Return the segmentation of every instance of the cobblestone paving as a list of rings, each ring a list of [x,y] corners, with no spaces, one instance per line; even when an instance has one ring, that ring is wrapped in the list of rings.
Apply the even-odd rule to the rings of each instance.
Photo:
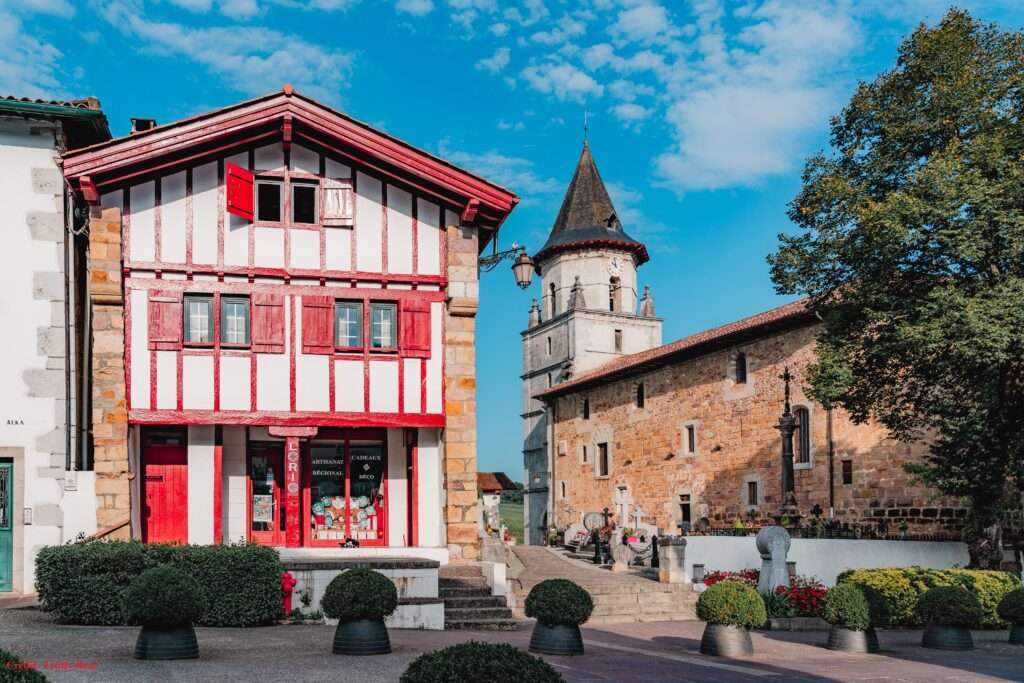
[[[391,631],[393,655],[361,658],[330,655],[333,628],[324,626],[280,626],[246,629],[197,629],[201,659],[181,662],[143,662],[131,658],[137,629],[53,625],[37,610],[0,610],[0,646],[45,669],[51,681],[128,683],[156,681],[194,682],[281,681],[292,683],[352,681],[394,682],[419,653],[470,640],[510,643],[525,649],[531,632]],[[975,632],[977,650],[965,653],[929,651],[919,648],[920,631],[880,632],[883,653],[876,655],[844,655],[822,649],[826,633],[755,633],[756,657],[739,660],[711,658],[698,654],[702,622],[661,622],[602,626],[583,629],[587,655],[578,658],[546,657],[570,683],[657,683],[761,681],[940,682],[1024,681],[1024,648],[1006,645],[1006,632]],[[62,670],[54,667],[78,665],[88,668]]]

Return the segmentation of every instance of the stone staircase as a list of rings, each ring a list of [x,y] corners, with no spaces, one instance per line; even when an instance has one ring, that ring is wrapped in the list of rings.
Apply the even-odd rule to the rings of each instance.
[[[565,553],[538,546],[516,546],[513,551],[523,566],[523,570],[510,584],[512,591],[510,602],[513,614],[521,618],[525,616],[524,607],[526,597],[533,586],[543,580],[551,578],[566,578],[579,584],[591,594],[595,604],[594,612],[587,624],[630,623],[656,621],[680,621],[696,619],[695,607],[698,595],[689,584],[664,584],[638,573],[615,574],[583,560],[584,552]]]
[[[514,617],[503,596],[492,596],[490,589],[479,567],[472,565],[449,566],[440,568],[439,589],[440,597],[444,603],[446,630],[516,630],[520,625],[520,620]]]

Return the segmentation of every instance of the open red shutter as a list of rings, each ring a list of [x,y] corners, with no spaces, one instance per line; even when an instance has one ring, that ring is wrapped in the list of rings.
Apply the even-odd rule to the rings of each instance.
[[[331,354],[334,348],[333,337],[333,309],[334,303],[332,297],[314,296],[302,296],[302,347],[303,353],[312,354]]]
[[[401,317],[399,325],[400,339],[400,353],[405,356],[426,358],[430,356],[431,334],[431,304],[427,301],[409,301],[401,303]]]
[[[254,173],[228,161],[225,165],[226,175],[226,190],[227,212],[249,221],[254,220]]]
[[[183,308],[181,292],[169,291],[149,290],[148,309],[148,326],[149,350],[177,350],[182,348],[182,318]]]
[[[252,348],[253,352],[270,353],[284,353],[285,326],[284,311],[284,295],[254,293],[251,298],[252,306],[252,323],[251,328]]]

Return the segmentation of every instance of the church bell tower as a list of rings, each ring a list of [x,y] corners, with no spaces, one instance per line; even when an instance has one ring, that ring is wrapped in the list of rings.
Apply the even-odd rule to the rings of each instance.
[[[654,303],[648,287],[638,293],[637,268],[649,259],[646,247],[625,232],[585,141],[578,163],[547,241],[533,258],[540,280],[541,293],[533,302],[523,340],[523,376],[524,464],[525,468],[524,527],[527,544],[542,543],[550,515],[556,482],[551,481],[551,462],[556,445],[549,442],[549,419],[543,403],[534,397],[540,392],[579,373],[591,370],[619,357],[661,345],[661,320],[655,316]]]

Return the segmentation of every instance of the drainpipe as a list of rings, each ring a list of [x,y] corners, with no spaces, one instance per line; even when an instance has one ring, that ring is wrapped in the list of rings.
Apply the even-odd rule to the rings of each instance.
[[[828,452],[828,482],[829,504],[829,514],[830,518],[834,518],[834,449],[832,411],[831,403],[826,408],[826,413],[827,421],[826,425]]]
[[[72,386],[71,373],[71,325],[70,281],[73,269],[70,262],[71,247],[70,243],[73,238],[73,200],[70,196],[70,188],[65,184],[63,196],[64,228],[64,243],[63,247],[64,271],[63,283],[64,287],[64,349],[65,353],[64,362],[65,397],[65,471],[73,470],[72,449],[72,399],[71,390]]]

